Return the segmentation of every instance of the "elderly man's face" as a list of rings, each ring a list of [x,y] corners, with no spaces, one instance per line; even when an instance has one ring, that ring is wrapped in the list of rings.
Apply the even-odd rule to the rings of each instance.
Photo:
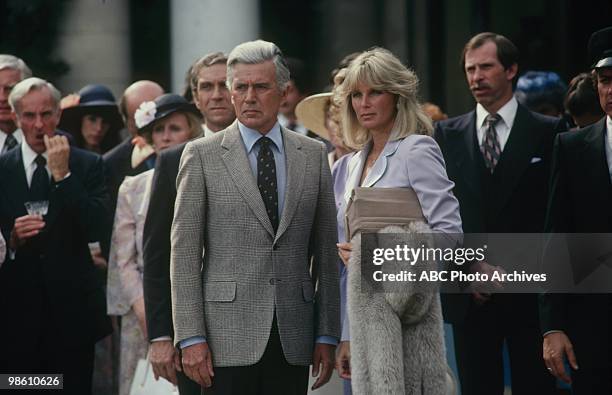
[[[17,103],[16,114],[17,123],[22,130],[27,144],[37,153],[43,153],[46,149],[44,143],[44,134],[52,138],[59,123],[61,112],[57,103],[54,101],[50,91],[46,87],[41,89],[33,90],[28,93]]]
[[[612,117],[612,68],[605,68],[597,71],[597,86],[600,104],[603,110],[608,116]]]
[[[6,68],[1,70],[0,71],[0,129],[8,129],[12,124],[14,128],[14,122],[11,113],[11,109],[8,100],[8,98],[13,88],[21,79],[21,73],[19,70]],[[12,132],[12,130],[3,130],[6,131]]]
[[[277,120],[277,116],[281,102],[283,101],[286,95],[286,89],[280,89],[276,82],[275,71],[275,67],[272,61],[265,61],[267,62],[256,64],[235,64],[233,71],[233,80],[231,90],[231,94],[237,118],[246,126],[263,134],[267,133],[273,127]]]
[[[228,126],[234,121],[235,117],[234,109],[231,103],[230,93],[226,85],[226,68],[225,64],[215,64],[208,67],[203,67],[198,74],[197,90],[194,95],[194,102],[204,117],[206,124],[211,130],[216,131],[222,130]]]

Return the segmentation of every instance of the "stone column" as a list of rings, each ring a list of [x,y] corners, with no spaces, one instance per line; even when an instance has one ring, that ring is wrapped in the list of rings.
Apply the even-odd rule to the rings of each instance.
[[[58,81],[52,81],[65,94],[78,91],[82,87],[91,83],[97,83],[106,85],[111,89],[118,100],[129,81],[130,75],[129,8],[128,2],[120,0],[95,1],[87,0],[73,0],[66,9],[66,19],[60,24],[57,54],[71,66],[69,72]]]
[[[182,91],[186,71],[195,60],[209,52],[221,51],[227,53],[239,43],[259,38],[259,6],[257,1],[227,0],[171,0],[170,8],[171,12],[171,54],[172,91],[178,93]]]

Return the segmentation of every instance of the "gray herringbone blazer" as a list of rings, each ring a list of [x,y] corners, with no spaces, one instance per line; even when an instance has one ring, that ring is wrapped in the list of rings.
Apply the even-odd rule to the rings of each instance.
[[[325,335],[339,338],[339,283],[336,262],[336,213],[330,173],[325,147],[321,143],[282,128],[287,167],[285,206],[275,236],[250,167],[237,122],[225,130],[207,138],[190,142],[183,153],[177,180],[177,196],[171,235],[171,274],[173,317],[175,330],[175,343],[193,336],[205,336],[211,348],[214,366],[249,366],[260,360],[267,344],[275,310],[284,354],[290,364],[307,365],[311,363],[315,337]]]

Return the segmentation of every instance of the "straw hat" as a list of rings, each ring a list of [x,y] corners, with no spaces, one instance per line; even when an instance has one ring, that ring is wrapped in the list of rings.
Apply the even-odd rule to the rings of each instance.
[[[299,122],[307,128],[319,136],[327,140],[330,140],[329,132],[325,125],[325,108],[332,95],[330,91],[309,96],[298,103],[295,111]]]

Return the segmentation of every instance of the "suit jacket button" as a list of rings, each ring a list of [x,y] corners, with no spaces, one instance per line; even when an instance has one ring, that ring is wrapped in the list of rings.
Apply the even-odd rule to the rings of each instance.
[[[278,250],[279,246],[277,244],[273,245],[273,248],[272,248],[274,251]]]
[[[273,285],[275,284],[275,279],[273,278],[272,277],[269,281],[270,284]]]

